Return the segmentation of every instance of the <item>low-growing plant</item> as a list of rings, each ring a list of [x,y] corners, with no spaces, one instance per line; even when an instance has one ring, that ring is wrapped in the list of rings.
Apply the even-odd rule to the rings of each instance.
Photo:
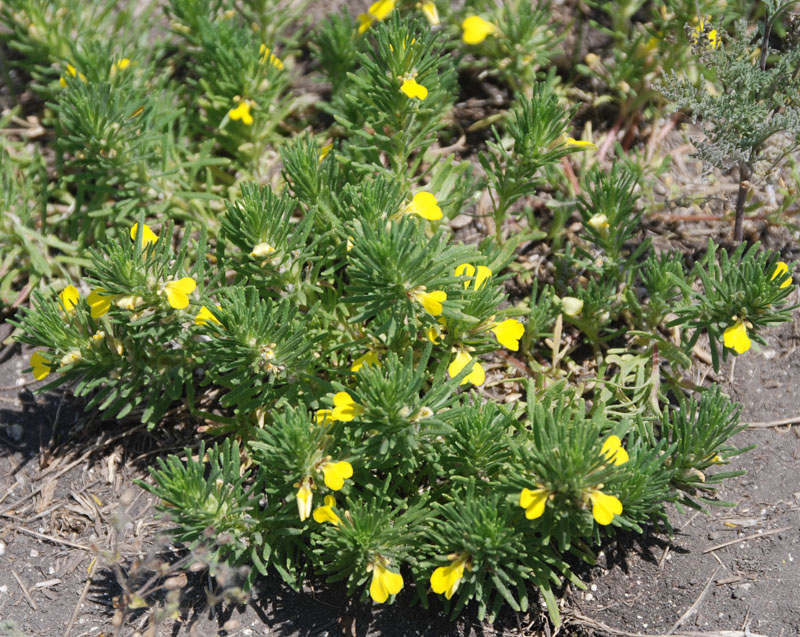
[[[331,82],[331,97],[319,110],[335,118],[329,130],[289,134],[290,75],[258,15],[273,3],[249,3],[240,13],[225,2],[170,2],[176,61],[164,76],[146,61],[98,63],[104,49],[86,43],[53,100],[65,168],[57,180],[90,215],[63,220],[86,258],[82,272],[41,270],[55,290],[36,290],[31,305],[12,319],[19,341],[34,347],[29,370],[49,388],[64,384],[108,417],[138,419],[149,427],[168,426],[176,412],[199,423],[200,448],[159,459],[141,485],[157,496],[174,538],[203,552],[214,569],[247,567],[246,585],[273,571],[296,589],[310,576],[344,582],[350,595],[382,604],[411,589],[425,607],[438,595],[453,618],[473,603],[479,617],[493,619],[503,606],[528,611],[538,590],[555,625],[561,622],[555,592],[566,581],[583,586],[573,571],[578,559],[592,564],[597,547],[618,531],[640,532],[649,524],[669,529],[668,503],[699,507],[716,503],[715,484],[737,472],[719,471],[739,451],[729,441],[740,429],[737,408],[717,389],[696,391],[683,378],[702,339],[708,338],[715,370],[730,355],[744,354],[765,328],[791,319],[792,265],[757,245],[728,251],[713,244],[690,269],[679,253],[655,253],[640,224],[646,210],[635,158],[569,175],[569,154],[595,150],[593,143],[568,137],[576,111],[560,103],[549,80],[519,93],[478,159],[484,175],[440,148],[453,133],[449,115],[458,93],[456,66],[448,55],[457,45],[431,5],[376,1],[362,17],[333,16],[317,32],[314,56]],[[482,28],[486,49],[510,56],[510,70],[521,64],[505,42],[527,42],[545,30],[545,18],[511,2],[501,32],[475,21],[461,25],[468,41]],[[485,193],[495,225],[485,238],[465,245],[447,221],[473,212],[475,199]],[[5,202],[30,212],[28,174],[5,155],[0,169],[14,192]],[[546,255],[548,269],[528,271],[515,257],[522,242]],[[551,220],[530,200],[556,192]],[[536,64],[518,80],[526,88],[537,74]],[[513,30],[513,11],[531,18]],[[12,227],[10,245],[29,234]],[[14,290],[21,280],[16,273],[3,280]],[[203,191],[191,207],[177,203]],[[225,205],[201,208],[212,197]]]

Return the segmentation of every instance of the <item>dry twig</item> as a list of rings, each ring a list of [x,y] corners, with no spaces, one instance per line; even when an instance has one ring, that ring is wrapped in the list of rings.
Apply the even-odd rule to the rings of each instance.
[[[701,553],[705,554],[727,546],[752,539],[757,539],[792,529],[793,527],[788,526],[759,533],[752,534],[741,538],[737,538],[706,549]]]

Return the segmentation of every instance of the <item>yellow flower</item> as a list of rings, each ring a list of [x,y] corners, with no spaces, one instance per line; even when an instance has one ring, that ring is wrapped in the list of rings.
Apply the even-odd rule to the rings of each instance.
[[[508,349],[514,351],[518,351],[519,347],[519,341],[524,334],[524,327],[521,322],[514,319],[507,319],[500,323],[495,323],[491,330],[495,335],[499,343]]]
[[[266,45],[262,43],[259,50],[259,62],[264,63],[268,62],[276,68],[280,70],[284,68],[284,64],[278,57],[271,53],[270,49]]]
[[[463,36],[463,41],[467,44],[471,45],[480,43],[489,35],[494,34],[497,30],[495,25],[478,16],[469,16],[462,22]]]
[[[591,489],[589,495],[593,508],[592,510],[593,516],[597,523],[601,525],[607,525],[611,523],[615,515],[620,515],[623,510],[622,504],[618,498],[604,493],[598,489]]]
[[[318,409],[315,414],[315,420],[316,424],[320,425],[326,422],[330,422],[334,420],[333,415],[333,410],[327,409]]]
[[[316,522],[321,523],[329,522],[337,526],[341,525],[341,520],[332,509],[336,503],[334,496],[330,495],[326,495],[324,499],[325,505],[316,508],[313,512],[313,518]]]
[[[724,330],[723,339],[724,346],[734,349],[739,354],[744,353],[750,349],[751,345],[751,341],[748,336],[746,327],[741,320]]]
[[[238,106],[229,110],[228,115],[230,119],[236,121],[241,120],[243,124],[250,126],[254,121],[250,111],[250,105],[248,101],[244,100],[239,103]]]
[[[333,419],[345,422],[349,422],[366,411],[364,407],[356,403],[348,392],[342,391],[334,395],[334,409],[332,415]]]
[[[580,314],[582,311],[584,304],[583,300],[573,297],[562,297],[561,301],[562,309],[564,314],[570,317],[574,317]]]
[[[179,280],[169,281],[163,288],[170,306],[175,309],[185,309],[189,304],[189,299],[188,295],[192,293],[196,287],[196,283],[192,277],[184,277]]]
[[[418,192],[413,196],[412,201],[405,207],[405,212],[411,214],[416,214],[421,217],[428,220],[437,220],[442,218],[442,211],[435,196],[429,192]]]
[[[203,305],[200,310],[195,317],[194,322],[198,325],[204,325],[209,322],[212,322],[218,325],[221,325],[221,323],[216,317],[210,310],[210,309]],[[221,305],[217,305],[217,309],[221,309]]]
[[[482,265],[477,266],[477,275],[475,266],[468,263],[463,263],[456,267],[454,274],[457,276],[461,276],[474,277],[474,281],[464,281],[464,287],[465,289],[469,288],[470,284],[473,284],[474,289],[480,289],[489,277],[493,274],[490,268]]]
[[[443,316],[438,319],[438,324],[432,325],[427,329],[426,334],[427,338],[435,345],[437,345],[441,342],[437,339],[441,339],[445,335],[447,328],[447,323]]]
[[[718,33],[716,29],[710,29],[706,36],[708,43],[705,48],[715,49],[721,46],[721,41],[718,36]],[[706,29],[706,21],[701,17],[691,36],[692,41],[695,45],[699,42],[700,36],[704,34]],[[708,19],[712,18],[708,15]]]
[[[352,372],[358,372],[364,365],[380,367],[379,358],[377,352],[371,350],[354,360],[351,369]]]
[[[368,14],[377,20],[382,21],[395,9],[395,0],[378,0],[371,5],[368,10]]]
[[[545,488],[540,487],[533,490],[525,488],[520,492],[520,506],[526,510],[526,519],[536,519],[542,516],[544,512],[549,493]]]
[[[35,351],[31,357],[29,363],[33,369],[32,370],[35,379],[38,381],[42,380],[51,373],[51,369],[46,358],[42,354],[40,351]]]
[[[116,299],[116,295],[105,295],[106,290],[102,288],[98,288],[93,290],[92,290],[87,299],[90,309],[91,317],[95,319],[99,318],[106,314],[109,310],[112,302]]]
[[[146,223],[143,227],[142,238],[142,247],[145,248],[157,242],[158,241],[158,237]],[[138,233],[138,223],[135,223],[130,230],[130,236],[133,241],[135,241]]]
[[[373,572],[372,581],[370,587],[370,597],[377,603],[384,603],[388,599],[389,595],[394,595],[400,592],[403,587],[403,579],[401,574],[390,571],[380,563],[375,563],[373,566]]]
[[[433,573],[430,579],[431,586],[434,593],[440,594],[444,593],[447,599],[451,599],[464,576],[464,572],[469,556],[464,554],[447,566],[438,567]]]
[[[327,462],[322,466],[322,470],[324,477],[324,482],[327,487],[333,491],[337,491],[343,488],[345,480],[353,476],[353,472],[352,465],[346,461],[341,461],[335,463]]]
[[[447,300],[447,295],[444,291],[438,290],[427,292],[422,288],[410,292],[411,299],[421,304],[428,313],[434,316],[438,316],[442,314],[443,308],[442,303]]]
[[[62,292],[58,295],[67,314],[73,314],[80,298],[78,290],[73,285],[69,285],[62,290]]]
[[[252,250],[249,254],[250,257],[255,258],[264,258],[270,254],[275,252],[275,249],[266,242],[262,242],[254,246]]]
[[[363,34],[372,24],[374,22],[374,18],[368,14],[362,13],[357,16],[357,20],[359,24],[358,29],[358,34]]]
[[[129,58],[122,58],[116,62],[116,67],[121,70],[124,70],[130,65],[131,61]]]
[[[417,83],[415,79],[410,77],[406,77],[401,85],[400,90],[409,98],[417,98],[424,101],[427,97],[428,91],[426,87]]]
[[[629,456],[626,450],[621,445],[621,441],[619,437],[615,435],[610,435],[603,444],[601,451],[601,454],[609,461],[613,461],[614,466],[618,466],[624,464],[629,460]]]
[[[788,271],[788,266],[784,261],[779,261],[776,265],[776,267],[771,278],[773,280],[787,273]],[[781,289],[788,287],[792,282],[792,277],[789,277],[779,285]]]
[[[466,350],[458,349],[454,359],[448,367],[448,372],[451,378],[456,377],[473,358]],[[474,385],[478,386],[484,383],[485,379],[485,372],[480,363],[476,360],[473,365],[470,373],[460,381],[460,386],[469,382]]]
[[[98,330],[92,335],[91,339],[93,343],[97,343],[102,341],[104,340],[106,335],[104,331],[102,330]]]
[[[431,1],[421,3],[423,4],[418,5],[428,21],[431,26],[438,26],[440,23],[440,19],[437,8],[435,3]]]
[[[304,522],[311,514],[313,494],[306,478],[300,486],[297,492],[296,497],[299,517],[301,522]]]
[[[597,146],[593,143],[589,141],[581,140],[577,140],[571,137],[567,139],[567,146],[582,148],[589,148],[594,150],[598,150]]]
[[[66,67],[68,73],[72,78],[79,77],[80,81],[87,82],[86,76],[82,73],[77,72],[76,68],[72,65],[68,63]],[[67,86],[67,80],[62,76],[59,80],[59,83],[63,89]]]
[[[321,147],[319,154],[319,162],[321,163],[325,158],[329,154],[333,147],[333,143],[329,143]]]

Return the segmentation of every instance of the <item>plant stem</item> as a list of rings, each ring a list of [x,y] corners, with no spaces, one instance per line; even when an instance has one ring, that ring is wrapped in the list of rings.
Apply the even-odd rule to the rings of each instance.
[[[769,9],[765,9],[764,24],[764,30],[761,47],[760,62],[760,68],[762,72],[765,71],[769,45],[769,39],[772,25],[769,14]]]
[[[743,240],[743,230],[744,210],[747,194],[749,190],[750,184],[749,180],[751,175],[751,170],[749,166],[745,164],[740,164],[739,169],[739,186],[736,203],[736,212],[733,239],[734,243],[741,243]]]

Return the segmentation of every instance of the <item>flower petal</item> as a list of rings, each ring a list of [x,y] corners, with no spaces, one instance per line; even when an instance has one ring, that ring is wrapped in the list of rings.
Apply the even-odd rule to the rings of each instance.
[[[420,8],[423,13],[431,26],[438,26],[440,23],[440,19],[437,8],[435,3],[431,1],[427,1],[429,2],[424,2]]]
[[[106,290],[102,288],[93,289],[87,298],[90,309],[91,317],[95,319],[99,318],[106,314],[109,311],[112,301],[116,298],[115,295],[105,295]]]
[[[198,325],[204,325],[209,322],[212,322],[218,325],[221,325],[221,323],[211,311],[209,308],[203,305],[200,310],[195,317],[194,322]],[[221,306],[217,305],[217,309],[221,309]]]
[[[368,10],[368,14],[378,21],[383,20],[395,9],[395,0],[378,0],[371,5]]]
[[[347,392],[342,391],[334,395],[334,402],[333,419],[345,422],[351,421],[356,417],[365,411],[364,407],[357,404]]]
[[[229,110],[228,115],[231,120],[240,121],[246,125],[251,125],[253,122],[253,118],[250,112],[250,106],[249,101],[243,100],[236,107]]]
[[[72,314],[75,310],[80,298],[78,290],[72,285],[69,285],[62,290],[62,292],[58,295],[65,310],[68,314]]]
[[[447,295],[444,291],[436,290],[429,293],[424,291],[417,291],[412,293],[412,298],[416,301],[423,305],[424,309],[430,314],[434,316],[438,316],[442,314],[443,308],[442,303],[447,300]]]
[[[475,268],[472,264],[468,263],[463,263],[456,267],[454,274],[456,276],[466,276],[470,277],[474,276],[475,272]],[[465,282],[465,288],[467,287],[469,282]]]
[[[543,488],[538,488],[533,490],[525,488],[520,492],[520,506],[526,509],[526,519],[538,519],[544,512],[547,499],[549,495],[548,491]]]
[[[297,492],[296,497],[299,517],[301,522],[305,521],[311,514],[313,498],[313,492],[304,482]]]
[[[567,139],[567,145],[572,147],[583,148],[598,150],[598,147],[593,143],[589,141],[581,140],[577,140],[571,137]]]
[[[373,600],[378,603],[383,603],[388,599],[389,595],[393,595],[399,593],[403,586],[403,579],[401,575],[390,571],[380,564],[375,564],[373,570],[373,575],[370,590],[370,595]]]
[[[337,526],[341,525],[341,520],[337,514],[333,511],[336,501],[334,497],[328,494],[324,499],[325,505],[315,509],[313,513],[313,518],[316,522],[321,523],[329,522]]]
[[[435,196],[429,192],[420,192],[415,194],[411,202],[406,208],[406,212],[418,215],[428,220],[437,220],[442,218],[442,211]]]
[[[169,305],[175,309],[185,309],[189,304],[189,300],[188,295],[192,293],[196,287],[196,283],[192,277],[183,277],[182,279],[168,282],[164,287]]]
[[[334,463],[326,463],[322,468],[325,485],[330,489],[336,491],[343,488],[345,479],[352,477],[353,473],[352,465],[347,460]]]
[[[776,265],[776,267],[771,278],[773,280],[780,277],[788,272],[788,266],[784,261],[779,261]],[[789,277],[779,285],[781,289],[788,287],[792,282],[792,277]]]
[[[747,334],[747,330],[742,321],[738,321],[737,323],[729,327],[724,331],[723,338],[724,346],[734,349],[739,354],[744,353],[750,349],[751,345],[751,341]]]
[[[469,16],[462,22],[463,36],[463,41],[467,44],[473,45],[481,43],[489,35],[495,33],[497,29],[495,25],[478,16]]]
[[[414,78],[406,78],[401,85],[400,89],[407,97],[420,99],[421,101],[427,99],[428,91],[425,86],[418,84]]]
[[[447,566],[438,567],[431,576],[430,581],[432,589],[435,593],[440,594],[444,593],[447,599],[451,599],[457,589],[464,574],[465,562],[463,559],[459,559]]]
[[[519,341],[524,334],[525,329],[523,325],[520,321],[513,319],[507,319],[502,322],[494,325],[491,330],[495,335],[499,343],[511,351],[518,351],[519,347]]]
[[[380,367],[379,357],[377,352],[371,350],[356,359],[351,366],[351,372],[358,372],[364,365]]]
[[[473,358],[466,350],[458,350],[454,359],[448,367],[448,372],[451,378],[456,377]],[[469,382],[475,385],[481,385],[485,380],[485,371],[477,360],[473,364],[471,372],[460,381],[460,386]]]
[[[486,266],[480,265],[477,268],[477,273],[475,277],[474,285],[474,289],[479,289],[485,284],[486,280],[492,276],[492,270]]]
[[[599,490],[595,489],[591,491],[590,496],[593,506],[593,516],[597,523],[601,525],[607,525],[611,523],[615,515],[620,515],[624,509],[619,499],[614,496],[606,494]]]
[[[42,380],[50,374],[51,370],[46,358],[42,354],[40,351],[35,351],[32,355],[29,362],[32,368],[32,372],[36,380]]]
[[[147,224],[144,224],[142,234],[142,247],[145,248],[152,244],[154,244],[158,241],[158,237]],[[131,240],[135,241],[138,233],[138,223],[136,223],[131,227],[130,232]]]
[[[609,461],[613,461],[613,464],[617,466],[624,464],[629,460],[629,456],[626,450],[621,445],[621,441],[619,437],[615,435],[611,435],[605,441],[601,449],[601,454]]]

